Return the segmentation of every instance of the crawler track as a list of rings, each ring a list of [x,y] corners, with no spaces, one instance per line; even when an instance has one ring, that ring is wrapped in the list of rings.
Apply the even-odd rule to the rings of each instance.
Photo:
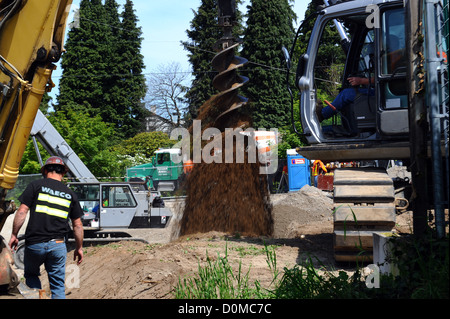
[[[391,232],[395,225],[396,215],[394,188],[393,182],[384,169],[370,168],[347,168],[336,170],[334,177],[334,249],[336,261],[372,261],[373,257],[372,253],[373,249],[373,232],[383,233]]]

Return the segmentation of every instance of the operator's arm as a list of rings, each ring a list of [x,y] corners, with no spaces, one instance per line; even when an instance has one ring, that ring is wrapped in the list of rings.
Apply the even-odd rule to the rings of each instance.
[[[18,244],[18,233],[25,221],[29,208],[26,204],[21,204],[15,214],[12,230],[11,238],[9,244],[9,246],[12,250],[16,248]]]
[[[368,78],[360,77],[349,77],[347,79],[352,86],[356,86],[360,85],[367,86],[369,84],[369,80]],[[371,81],[373,85],[373,78],[371,78]]]
[[[74,260],[78,259],[77,260],[77,264],[80,264],[83,260],[83,251],[82,247],[84,235],[84,232],[82,223],[81,218],[77,218],[72,220],[73,232],[75,240],[76,246],[74,253]]]

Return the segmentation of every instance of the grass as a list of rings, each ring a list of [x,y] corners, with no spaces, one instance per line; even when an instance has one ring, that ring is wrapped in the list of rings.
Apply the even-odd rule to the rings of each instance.
[[[333,299],[337,298],[342,299],[347,299],[364,298],[364,291],[368,289],[365,286],[365,282],[362,278],[361,274],[358,270],[351,276],[344,271],[340,271],[337,273],[323,270],[321,266],[318,270],[314,263],[314,257],[308,257],[301,265],[297,265],[290,269],[285,269],[283,276],[274,292],[274,298],[279,299]]]
[[[225,256],[218,255],[214,261],[212,258],[207,257],[206,266],[198,266],[198,272],[195,276],[188,278],[180,279],[174,293],[175,299],[260,299],[272,297],[270,291],[262,288],[258,281],[251,283],[249,278],[250,268],[247,270],[242,269],[242,264],[240,260],[237,271],[232,269],[228,259],[228,245],[225,249]],[[274,246],[265,246],[266,253],[274,257]],[[273,258],[271,258],[271,269],[277,268],[273,264]]]
[[[386,276],[380,284],[387,288],[394,287],[395,290],[382,289],[392,298],[433,299],[449,298],[449,237],[442,239],[436,239],[431,232],[425,237],[418,239],[411,236],[407,236],[393,239],[394,247],[390,262],[394,263],[398,269],[398,276]]]
[[[399,276],[385,275],[380,275],[380,288],[367,288],[366,283],[366,277],[362,273],[362,269],[358,268],[352,275],[343,271],[335,272],[325,270],[325,266],[317,258],[309,256],[304,262],[291,268],[284,267],[281,272],[277,265],[275,246],[264,246],[267,264],[272,274],[273,279],[269,289],[262,287],[258,280],[250,282],[249,276],[250,268],[246,270],[242,269],[242,262],[238,263],[238,269],[233,270],[228,259],[228,247],[226,247],[225,255],[214,260],[208,258],[205,266],[199,266],[197,275],[179,280],[174,292],[174,297],[178,299],[319,299],[364,299],[373,298],[382,299],[449,298],[449,236],[443,240],[438,240],[431,238],[424,240],[417,240],[413,238],[393,238],[395,247],[391,262],[395,263],[399,270]]]

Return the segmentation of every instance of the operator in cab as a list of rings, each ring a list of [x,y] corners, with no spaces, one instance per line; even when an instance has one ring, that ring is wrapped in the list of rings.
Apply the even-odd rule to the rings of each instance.
[[[320,101],[316,106],[316,114],[320,122],[326,119],[330,118],[335,115],[347,106],[351,104],[355,99],[358,94],[373,96],[375,91],[372,88],[368,89],[369,83],[369,79],[362,77],[350,77],[346,79],[352,87],[344,89],[336,96],[332,103],[326,102],[327,106],[324,106]]]

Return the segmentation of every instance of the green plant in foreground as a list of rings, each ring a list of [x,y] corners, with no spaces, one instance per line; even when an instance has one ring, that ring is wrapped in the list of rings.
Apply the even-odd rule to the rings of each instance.
[[[432,234],[429,235],[419,239],[412,236],[406,236],[392,239],[393,246],[392,255],[390,262],[394,264],[398,270],[398,276],[386,276],[381,278],[381,289],[376,292],[383,297],[396,298],[407,298],[434,299],[449,298],[449,238],[439,239],[433,238]]]
[[[270,291],[263,289],[258,281],[254,281],[253,286],[249,281],[250,268],[244,274],[240,260],[237,271],[233,271],[228,259],[228,248],[226,247],[225,252],[225,256],[218,255],[215,261],[208,257],[206,265],[203,267],[199,265],[198,272],[194,277],[188,278],[180,279],[174,293],[175,299],[238,299],[269,298],[271,295]],[[272,270],[276,269],[276,261],[271,260]],[[272,251],[270,255],[275,259],[275,253]],[[266,245],[266,254],[269,249]],[[271,247],[272,250],[275,248]]]
[[[241,299],[264,298],[289,299],[351,299],[358,299],[377,298],[382,299],[449,298],[449,239],[439,240],[431,238],[418,240],[413,237],[394,238],[394,249],[390,263],[394,263],[398,270],[399,275],[380,275],[380,288],[367,288],[366,283],[366,278],[362,275],[359,266],[352,275],[344,271],[334,272],[325,270],[325,265],[316,258],[309,257],[300,264],[290,268],[285,267],[281,273],[277,266],[275,247],[265,245],[266,260],[273,277],[271,285],[272,289],[262,288],[257,279],[252,285],[249,281],[249,270],[243,274],[241,261],[237,271],[233,271],[228,259],[227,248],[224,257],[219,257],[214,261],[208,257],[206,267],[199,266],[198,274],[191,278],[180,279],[174,293],[175,298],[182,299],[230,299],[237,298]]]
[[[365,282],[361,280],[361,276],[358,270],[350,277],[346,272],[341,271],[336,275],[331,272],[325,271],[319,272],[314,265],[312,258],[308,257],[301,265],[296,265],[290,269],[285,268],[283,276],[274,292],[274,297],[278,299],[295,299],[299,298],[306,299],[319,299],[342,298],[358,298],[363,297],[359,293]]]

